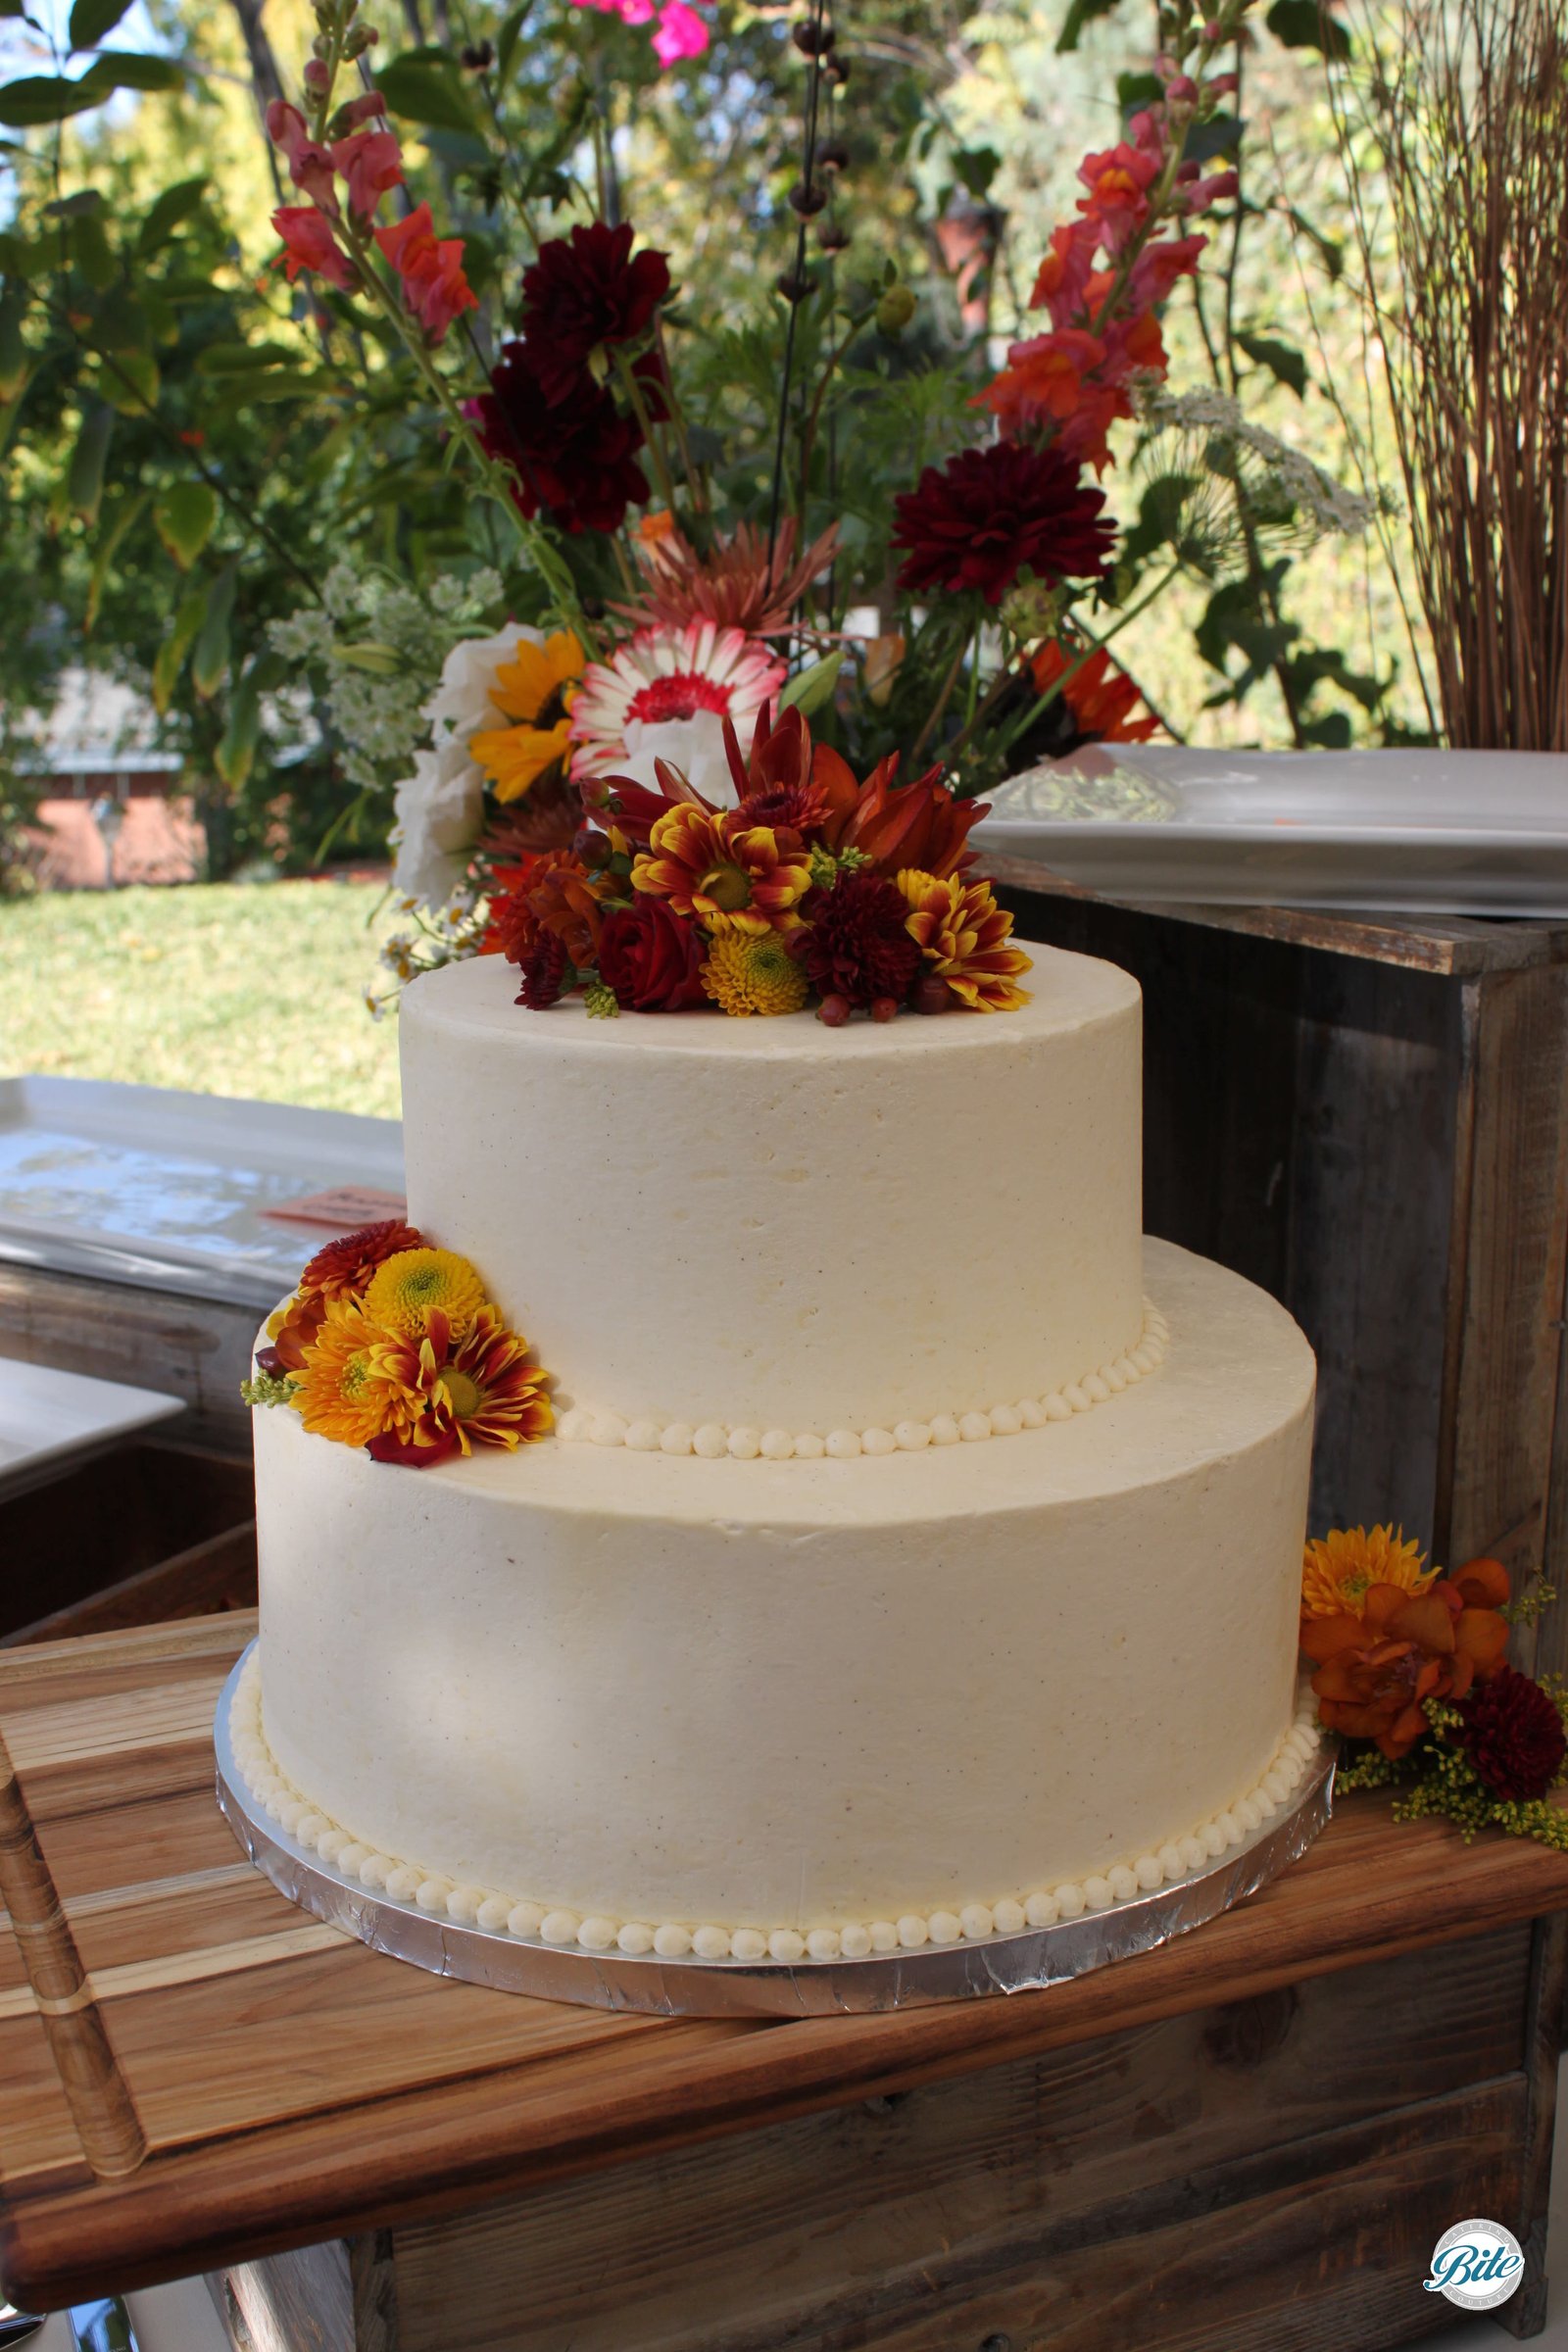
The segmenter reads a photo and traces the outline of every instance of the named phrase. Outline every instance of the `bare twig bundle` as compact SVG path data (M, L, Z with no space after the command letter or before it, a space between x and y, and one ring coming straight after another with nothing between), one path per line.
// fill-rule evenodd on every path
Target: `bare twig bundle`
M1374 64L1341 74L1335 103L1367 286L1385 361L1413 536L1417 585L1432 636L1437 696L1448 741L1457 747L1568 751L1568 30L1559 0L1414 0L1361 45ZM1391 246L1397 283L1386 283Z

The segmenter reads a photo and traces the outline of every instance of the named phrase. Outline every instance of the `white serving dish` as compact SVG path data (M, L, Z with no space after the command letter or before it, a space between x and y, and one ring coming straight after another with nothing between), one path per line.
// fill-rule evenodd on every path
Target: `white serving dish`
M23 1076L0 1080L0 1260L88 1275L265 1309L292 1287L303 1265L327 1236L320 1223L286 1222L265 1213L322 1190L353 1186L403 1196L401 1123L344 1113L90 1080Z
M0 1356L0 1499L15 1494L54 1474L63 1463L96 1453L135 1432L176 1417L186 1409L179 1397Z
M973 836L983 850L1038 861L1082 887L1131 901L1329 906L1359 910L1568 918L1568 755L1414 750L1356 753L1226 753L1149 745L1096 746L1008 779L991 795L993 811Z

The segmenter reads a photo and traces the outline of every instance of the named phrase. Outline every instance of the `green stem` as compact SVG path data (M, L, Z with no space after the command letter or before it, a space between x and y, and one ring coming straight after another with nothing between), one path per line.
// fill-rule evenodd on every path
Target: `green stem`
M614 358L617 371L644 435L662 496L672 520L676 518L675 491L666 457L631 364L621 348L616 348Z
M956 687L970 640L966 632L959 640L955 657L936 701L928 713L912 748L910 759L911 768L916 767L945 712Z
M553 596L552 616L572 629L591 656L598 660L601 650L597 635L583 612L570 571L546 533L520 512L513 493L513 473L485 449L401 302L372 257L370 240L353 221L345 220L337 224L367 288L395 328L461 442L467 450L487 492L506 512L529 559L544 579Z

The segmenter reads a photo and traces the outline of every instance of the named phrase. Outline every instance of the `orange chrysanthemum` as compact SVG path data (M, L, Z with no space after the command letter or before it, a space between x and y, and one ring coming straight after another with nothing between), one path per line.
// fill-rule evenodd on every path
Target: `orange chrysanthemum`
M293 1399L307 1430L341 1443L362 1447L390 1432L407 1433L421 1409L420 1397L405 1376L409 1368L357 1300L339 1299L328 1304L306 1351Z
M1020 975L1031 968L1031 959L1019 947L1008 945L1013 916L998 906L988 882L966 882L955 875L940 879L917 869L903 868L897 876L898 887L910 907L906 926L934 972L965 1005L980 1011L1016 1010L1029 1001L1029 993L1016 985Z
M675 804L653 822L649 849L634 861L631 877L633 888L667 901L674 913L702 922L711 931L733 930L760 936L772 929L794 929L801 919L795 909L810 885L809 863L799 835L787 827L746 823L737 810L720 813L690 804Z
M1425 1569L1417 1541L1404 1541L1402 1531L1383 1523L1371 1529L1332 1530L1324 1538L1308 1541L1304 1551L1301 1612L1304 1621L1343 1616L1364 1617L1366 1593L1375 1585L1393 1586L1413 1596L1427 1592L1438 1577L1437 1569Z
M369 1444L375 1459L427 1467L458 1452L467 1456L476 1446L513 1448L545 1436L554 1422L542 1372L530 1360L526 1340L506 1327L497 1308L481 1307L466 1337L454 1347L439 1310L418 1342L405 1341L397 1353L417 1401L407 1428L389 1431Z
M428 1248L400 1252L382 1263L373 1276L363 1299L367 1316L388 1336L419 1339L432 1331L437 1314L455 1343L464 1340L486 1302L483 1285L471 1262L452 1251Z

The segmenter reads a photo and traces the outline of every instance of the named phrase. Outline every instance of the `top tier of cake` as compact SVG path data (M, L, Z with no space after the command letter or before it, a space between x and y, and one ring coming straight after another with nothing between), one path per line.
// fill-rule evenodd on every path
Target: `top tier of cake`
M828 1030L809 1013L741 1020L706 1011L593 1019L579 998L539 1013L515 1006L516 973L498 957L477 958L417 979L403 999L402 1056L409 1214L434 1242L471 1257L509 1320L527 1334L558 1382L558 1403L637 1424L820 1433L896 1428L1050 1395L1138 1348L1142 1332L1140 1123L1141 1004L1138 986L1115 966L1033 945L1032 1003L1016 1013L911 1016Z

